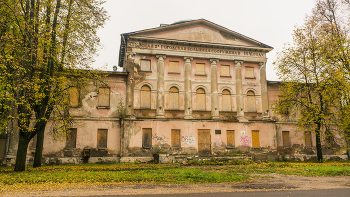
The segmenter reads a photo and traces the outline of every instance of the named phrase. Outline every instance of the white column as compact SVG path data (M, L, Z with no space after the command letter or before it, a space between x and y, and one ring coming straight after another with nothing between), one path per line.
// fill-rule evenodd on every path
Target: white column
M185 111L184 118L187 119L191 119L193 118L192 113L192 97L191 78L191 60L193 60L193 58L191 57L184 57L185 63L184 62L184 67L185 73L184 71L185 78L184 82L185 90L185 94L184 98L185 100L184 105Z
M157 63L157 93L156 118L165 118L164 109L164 59L167 57L164 55L158 55L156 56L158 60Z
M211 111L212 119L219 119L218 98L218 90L217 73L217 65L219 61L218 59L210 59L211 67Z

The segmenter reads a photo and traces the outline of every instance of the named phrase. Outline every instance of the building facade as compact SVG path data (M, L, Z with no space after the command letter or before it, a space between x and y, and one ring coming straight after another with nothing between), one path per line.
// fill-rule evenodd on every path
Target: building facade
M71 113L75 118L75 122L67 136L55 139L50 131L51 125L47 127L43 151L45 163L81 163L84 149L89 150L89 162L118 162L147 161L152 160L155 153L163 153L173 158L177 155L225 155L242 150L251 153L253 157L260 154L261 158L276 160L286 157L303 160L308 159L315 155L315 138L310 134L296 132L293 120L289 122L280 122L271 109L278 96L280 83L266 81L266 54L274 48L204 19L183 21L150 29L122 34L118 65L123 68L123 72L110 72L104 85L91 83L86 90L71 89L70 94L80 95L71 101ZM8 145L13 153L16 148L15 135L11 135ZM2 162L10 161L13 156L8 150ZM330 155L343 154L332 151ZM342 158L347 158L346 154L338 156Z

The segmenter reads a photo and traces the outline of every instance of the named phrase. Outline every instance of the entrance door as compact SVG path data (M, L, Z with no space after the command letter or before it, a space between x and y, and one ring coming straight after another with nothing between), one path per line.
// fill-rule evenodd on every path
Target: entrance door
M210 130L199 129L198 132L198 153L201 154L210 154L211 152L211 141Z

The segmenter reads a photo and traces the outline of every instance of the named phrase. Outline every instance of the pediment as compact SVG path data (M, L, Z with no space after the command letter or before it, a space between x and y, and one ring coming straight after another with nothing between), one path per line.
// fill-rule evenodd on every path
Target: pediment
M237 46L267 48L273 48L269 46L252 39L236 32L227 29L223 27L209 21L202 19L198 19L200 20L196 20L178 23L173 24L151 29L128 33L128 35L133 36L139 37L154 38L172 40L177 40L194 42L207 43L211 43Z

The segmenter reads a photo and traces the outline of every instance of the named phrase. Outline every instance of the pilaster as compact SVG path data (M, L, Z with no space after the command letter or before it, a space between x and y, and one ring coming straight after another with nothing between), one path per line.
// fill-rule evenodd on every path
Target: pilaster
M266 64L265 62L261 62L259 63L260 69L260 74L261 92L262 104L263 120L270 120L269 110L268 95L267 89L266 72Z
M240 122L244 122L247 121L244 117L244 111L243 94L242 81L241 66L243 63L244 62L240 60L236 60L235 62L234 60L235 65L236 81L236 96L237 114L237 118Z
M185 100L184 105L185 111L184 118L187 119L193 119L192 112L192 97L191 78L191 60L193 60L193 58L191 57L184 57L185 63L184 62L184 67L185 73L184 71L185 78L184 82L185 90L185 94L184 98Z
M219 61L218 59L210 59L211 67L211 111L212 119L219 119L218 98L218 89L217 72L217 65Z
M164 55L156 55L157 59L157 93L156 118L165 118L164 109L164 59L167 57Z
M129 54L126 66L126 71L128 74L126 82L126 115L130 118L135 118L134 115L134 88L135 84L134 71L134 54Z

